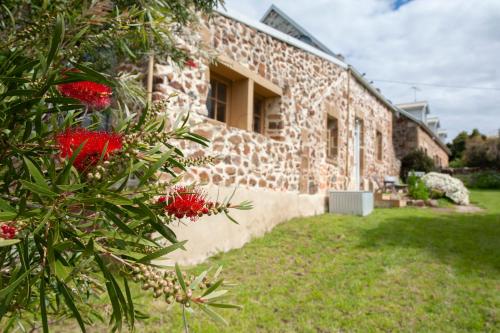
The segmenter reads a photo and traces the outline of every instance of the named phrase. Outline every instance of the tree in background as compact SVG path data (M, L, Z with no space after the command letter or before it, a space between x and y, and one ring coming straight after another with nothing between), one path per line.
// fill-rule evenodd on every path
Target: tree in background
M461 160L463 153L465 150L466 142L468 138L468 133L465 131L461 131L452 141L452 142L447 144L451 152L451 156L450 161L454 161Z
M463 160L465 165L469 167L491 168L496 169L500 169L500 137L491 137L483 138L483 136L477 135L469 138L466 143L466 148L463 154Z
M414 171L423 172L427 173L435 170L436 168L435 164L432 158L429 157L423 150L419 149L415 149L402 158L401 163L401 168L400 175L401 179L406 180L410 171Z
M224 321L213 309L238 307L222 303L224 281L219 277L220 269L210 276L207 271L195 277L182 272L178 266L166 268L154 260L184 246L169 226L173 223L201 223L198 219L206 215L227 214L232 209L249 209L249 203L235 204L229 200L211 200L197 185L179 186L183 171L192 166L212 162L213 157L186 158L177 147L178 140L188 140L206 146L206 139L190 132L187 115L183 115L173 125L165 115L166 102L148 103L138 75L116 72L121 63L141 65L150 51L166 55L181 67L191 62L193 56L177 46L174 35L182 34L185 27L195 25L199 14L209 14L219 1L183 0L108 0L98 1L4 0L0 6L0 324L3 333L12 330L26 331L39 329L48 332L51 323L73 317L82 329L96 321L109 320L113 331L121 330L125 322L132 330L139 311L134 303L134 289L129 286L134 282L153 296L182 306L185 321L189 312L199 309L219 321Z

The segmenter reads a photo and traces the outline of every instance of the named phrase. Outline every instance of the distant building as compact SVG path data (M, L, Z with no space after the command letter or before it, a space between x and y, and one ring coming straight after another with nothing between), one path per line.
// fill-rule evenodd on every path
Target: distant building
M432 158L437 166L442 167L448 167L450 152L445 143L447 136L447 132L441 129L439 118L435 116L430 116L430 110L428 102L424 101L419 102L399 104L395 106L399 109L399 114L395 116L394 125L393 140L396 151L396 156L401 159L412 150L419 149L423 150L428 156Z

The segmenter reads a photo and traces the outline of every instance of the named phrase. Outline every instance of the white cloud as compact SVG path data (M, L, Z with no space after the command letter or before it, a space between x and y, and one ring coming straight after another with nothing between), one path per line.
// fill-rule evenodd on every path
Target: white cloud
M331 49L346 56L346 60L361 72L365 72L367 78L461 86L500 88L500 0L414 0L394 11L392 7L393 0L313 0L309 1L227 0L226 7L258 20L269 6L274 3ZM419 86L418 100L429 100L432 113L440 117L442 127L448 129L451 139L461 130L470 130L476 127L487 134L495 134L500 127L500 90L453 89L424 86ZM395 103L413 101L413 91L410 86L389 83L375 82L385 95Z

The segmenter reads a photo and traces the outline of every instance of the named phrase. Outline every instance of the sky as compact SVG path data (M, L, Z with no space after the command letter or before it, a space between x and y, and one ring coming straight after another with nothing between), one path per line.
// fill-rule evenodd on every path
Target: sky
M273 3L334 52L342 54L346 60L378 87L386 97L395 103L412 102L416 99L429 101L431 114L440 118L441 128L448 130L448 140L452 139L462 130L470 131L475 128L488 135L497 135L500 124L500 0L310 0L306 1L274 0L226 0L225 7L258 21L269 6ZM410 82L405 84L385 81Z

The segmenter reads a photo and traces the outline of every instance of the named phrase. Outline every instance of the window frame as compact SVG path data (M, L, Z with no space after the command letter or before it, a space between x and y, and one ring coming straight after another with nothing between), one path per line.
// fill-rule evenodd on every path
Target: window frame
M231 81L215 73L210 73L209 87L207 94L206 106L207 108L207 118L214 122L228 125L230 121L231 108L230 103L231 105L231 91L232 85ZM218 91L218 85L222 84L226 86L226 96L224 104L225 106L225 116L223 121L217 119L218 107L219 103L223 102L217 99ZM209 100L214 104L214 117L210 117L208 105ZM215 99L211 96L211 92L213 88L212 85L212 81L215 81L216 83Z
M257 133L264 135L266 134L266 128L265 124L266 118L266 113L265 100L266 98L254 92L253 100L252 121L252 132ZM259 121L260 131L256 131L255 128L255 120L256 112L254 112L258 109L256 107L257 103L260 104L259 111L259 117L258 115Z
M339 140L339 123L338 118L331 115L327 113L326 124L326 154L327 160L334 162L338 160L339 146L338 142ZM337 134L332 137L332 130L329 126L329 121L332 120L335 122L335 132ZM332 148L332 141L335 143ZM331 154L333 148L334 154Z
M376 138L375 141L376 146L375 147L376 157L377 161L383 161L384 156L383 152L384 148L383 139L383 135L381 131L377 129L376 131L375 138Z

